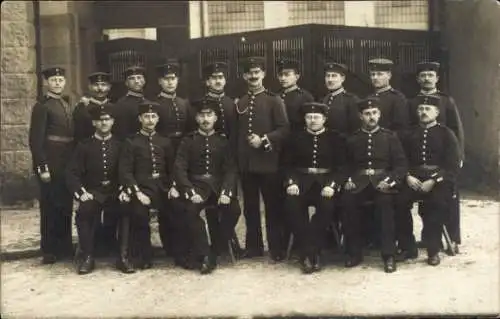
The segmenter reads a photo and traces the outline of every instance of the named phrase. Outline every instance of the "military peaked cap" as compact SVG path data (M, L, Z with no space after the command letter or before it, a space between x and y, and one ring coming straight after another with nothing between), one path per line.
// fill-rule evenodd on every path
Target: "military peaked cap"
M376 58L368 61L370 71L391 71L394 64L392 60L384 58Z
M359 112L362 112L367 109L374 108L379 108L379 101L380 101L378 97L369 97L367 98L362 100L357 103L359 104L357 104Z
M101 119L102 116L104 116L108 115L112 117L113 115L113 104L109 103L106 103L100 106L95 106L89 109L89 113L91 117L92 120L97 120Z
M324 72L329 72L327 71L340 73L346 75L348 71L348 67L346 65L339 63L331 61L327 61L324 66Z
M212 74L222 72L227 77L228 67L227 63L223 62L215 62L205 66L203 69L203 75L205 78L209 78Z
M429 62L425 61L417 64L417 73L419 73L423 71L434 71L437 73L439 72L440 64L441 63L435 62Z
M90 83L105 82L110 82L111 76L109 73L101 72L97 72L90 74L88 77L88 79Z
M137 75L141 75L145 76L145 68L141 66L130 66L132 67L128 67L124 72L125 79L126 78L130 77L128 76Z
M157 113L158 115L159 106L160 105L156 102L145 100L139 104L138 109L139 114L152 113Z
M52 68L48 68L42 71L42 75L43 75L45 79L47 79L53 76L65 76L65 69L60 67L50 67Z
M417 105L432 105L438 107L439 107L440 99L440 97L436 95L418 95L416 99L417 99Z
M214 111L215 113L218 109L218 103L215 101L207 99L201 99L191 102L191 105L195 111L195 112L200 113Z
M266 66L265 65L265 58L263 57L248 57L248 58L242 61L241 65L244 72L248 72L251 68L260 68L263 70L265 70Z
M179 75L180 77L180 66L179 62L175 60L172 60L162 65L157 66L156 69L157 72L159 77L164 77L168 75L169 74L173 74L178 77Z
M304 115L308 113L320 113L326 115L328 112L328 107L326 104L317 102L307 102L303 104L302 104L300 108L301 113Z
M292 69L298 72L300 71L300 65L299 61L293 59L287 58L281 58L276 61L277 69L277 71L280 72L285 69Z

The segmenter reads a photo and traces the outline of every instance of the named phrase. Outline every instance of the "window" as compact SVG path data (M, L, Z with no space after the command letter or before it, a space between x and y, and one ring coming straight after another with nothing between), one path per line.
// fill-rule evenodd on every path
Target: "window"
M263 1L207 1L208 21L208 35L212 36L258 30L264 29L264 6Z
M245 4L244 2L238 2L232 1L225 4L227 13L243 13L246 11Z
M327 10L327 5L325 1L307 1L306 8L309 11L320 11Z
M344 1L288 1L289 17L289 25L297 25L314 23L321 24L326 24L333 25L331 24L344 25Z

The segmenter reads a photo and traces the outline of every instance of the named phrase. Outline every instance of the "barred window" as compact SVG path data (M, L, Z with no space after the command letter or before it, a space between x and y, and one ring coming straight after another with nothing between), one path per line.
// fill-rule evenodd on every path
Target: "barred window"
M313 23L324 24L337 24L341 25L344 24L344 1L288 1L289 15L289 21L290 25L296 25Z
M251 31L264 29L264 5L263 1L207 1L208 13L209 35L211 36L234 33Z
M375 1L375 19L376 27L389 28L405 29L428 30L428 0L406 0L404 1Z

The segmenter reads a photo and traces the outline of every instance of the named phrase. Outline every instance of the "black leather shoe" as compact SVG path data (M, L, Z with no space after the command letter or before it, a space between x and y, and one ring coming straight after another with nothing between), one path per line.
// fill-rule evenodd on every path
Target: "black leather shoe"
M144 261L141 265L140 269L141 268L143 270L151 269L153 267L153 263L150 261Z
M126 274L135 273L136 271L133 265L128 259L129 258L120 258L117 262L117 267L121 272Z
M307 258L303 258L300 263L301 263L301 267L302 273L306 274L310 274L314 272L313 265L310 259L311 258L305 257Z
M316 272L320 271L322 269L320 260L320 256L319 255L315 255L312 260L313 264L313 270Z
M285 258L285 254L283 252L279 252L277 253L270 253L270 258L275 262L280 262L284 260Z
M42 260L41 263L44 264L52 264L56 263L57 259L57 257L53 254L45 254L42 256Z
M349 256L345 262L345 267L350 268L358 266L362 261L362 257L357 256L353 257L354 256Z
M432 266L436 266L440 264L440 258L438 254L434 254L436 255L430 256L428 257L427 262L428 264Z
M201 263L200 272L202 274L208 274L212 273L215 268L215 262L212 261L209 257L210 256L204 256Z
M95 267L94 259L90 256L86 256L80 264L78 270L78 274L86 274L91 273L94 269L94 265Z
M387 257L384 261L384 271L387 273L392 273L396 271L397 269L396 262L394 258L395 257L389 256L391 257Z
M401 250L397 253L396 257L396 261L401 262L405 261L409 259L414 259L418 258L418 251L417 247L412 248L414 249L405 250Z
M241 258L248 258L261 257L263 256L263 252L264 251L260 250L245 249L242 253Z

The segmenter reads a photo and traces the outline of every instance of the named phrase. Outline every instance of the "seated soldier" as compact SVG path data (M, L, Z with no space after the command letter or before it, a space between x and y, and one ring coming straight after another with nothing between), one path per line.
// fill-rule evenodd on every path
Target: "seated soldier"
M372 97L359 102L358 106L362 127L347 139L347 156L348 178L342 196L342 220L346 241L348 258L345 263L346 267L354 267L362 262L362 236L361 231L362 211L360 205L369 200L374 200L376 220L380 221L381 235L381 251L385 272L390 273L396 271L395 252L395 233L393 199L394 188L407 172L407 164L403 149L396 133L379 126L380 111L378 98Z
M165 214L166 200L179 197L172 176L172 168L174 160L174 152L172 144L168 138L156 134L155 128L159 120L158 111L158 106L157 102L143 101L138 108L139 114L138 118L141 125L140 131L125 141L119 165L120 175L123 184L131 190L133 196L131 200L134 231L134 243L137 247L138 259L137 264L139 268L147 269L152 267L152 250L150 224L151 213L155 210L160 214Z
M217 120L216 109L218 105L205 99L192 103L196 113L196 121L198 125L198 130L183 138L178 149L175 162L175 178L179 186L179 191L185 195L184 225L186 227L191 254L199 265L201 274L209 274L216 268L216 257L211 254L204 220L200 216L200 211L210 206L217 206L217 210L208 213L220 213L222 236L225 242L229 242L232 237L236 224L241 213L238 201L235 196L237 172L236 165L227 138L214 130L214 125Z
M327 228L331 220L334 208L334 195L344 183L340 169L345 161L345 148L344 141L338 132L331 130L326 130L325 125L328 106L322 103L308 102L301 106L300 112L305 120L306 128L292 133L289 143L284 151L286 168L285 177L286 190L285 207L294 234L299 246L302 271L307 274L320 270L320 252L325 239ZM316 211L311 219L308 215L308 205L315 205Z
M418 104L417 111L419 119L419 125L412 129L404 140L403 144L406 152L409 164L409 172L406 177L406 182L399 194L396 201L398 236L399 245L402 250L400 254L400 259L416 258L418 253L413 232L413 222L411 212L412 203L419 199L423 200L423 222L427 233L424 242L427 252L429 265L435 266L440 263L439 252L441 245L441 235L448 208L448 204L451 200L453 193L453 186L459 171L460 163L460 150L458 141L453 132L445 126L438 123L440 96L418 96Z
M76 222L82 259L79 260L78 269L79 274L91 273L94 268L94 242L96 229L99 224L102 211L120 216L119 238L120 242L120 256L117 265L125 273L132 273L134 270L128 259L129 233L129 218L124 207L120 207L119 198L122 202L131 200L126 193L120 192L118 182L118 160L122 144L110 133L114 122L111 104L104 104L100 106L93 106L89 111L95 131L94 135L79 142L73 154L73 158L68 167L66 176L68 185L79 202L79 207L76 213Z

